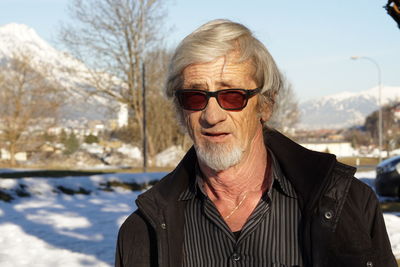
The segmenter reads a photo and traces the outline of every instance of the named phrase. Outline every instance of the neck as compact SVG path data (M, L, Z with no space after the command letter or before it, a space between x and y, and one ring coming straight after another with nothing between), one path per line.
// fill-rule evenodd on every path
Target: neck
M208 196L212 199L230 199L236 202L247 193L265 191L269 185L268 181L265 181L265 177L268 177L267 173L267 151L264 144L261 127L251 142L249 151L243 155L242 160L236 165L222 171L215 171L200 162L199 163L200 168L204 175L205 179L204 187Z

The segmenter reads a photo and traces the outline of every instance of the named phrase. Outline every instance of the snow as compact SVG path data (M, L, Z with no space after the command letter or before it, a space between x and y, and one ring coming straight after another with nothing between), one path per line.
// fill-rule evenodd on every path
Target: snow
M82 62L65 52L56 49L40 37L35 30L23 24L11 23L0 27L0 63L5 64L13 57L19 55L24 55L29 56L30 64L36 71L40 72L48 79L65 88L66 96L65 102L62 108L61 117L65 119L73 119L84 120L84 118L97 119L101 119L108 118L115 115L109 111L117 107L117 103L107 98L96 95L91 95L90 99L87 94L92 90L94 82L89 74L93 71ZM120 86L121 82L108 74L104 73L95 79L101 79L104 83L112 81Z
M379 87L375 87L359 92L344 92L312 99L301 103L300 106L302 117L300 122L295 127L299 129L336 129L348 127L356 125L362 125L365 119L369 114L378 109L378 105ZM381 91L382 99L382 105L386 105L400 100L400 87L396 86L382 85Z
M181 146L172 146L163 151L156 155L155 160L156 166L162 167L171 166L176 166L186 153L182 148Z
M9 203L0 201L0 266L4 267L45 266L113 266L116 238L119 227L129 214L136 208L134 201L141 192L115 188L113 192L98 190L106 181L120 181L142 183L161 178L166 173L137 174L122 173L118 174L97 175L86 177L44 178L0 179L0 188L4 191L12 193L14 189L20 188L20 184L26 185L27 191L33 193L31 197L17 197ZM72 195L61 194L55 189L60 185L69 188L77 188L82 187L93 192L89 195L76 194Z
M0 58L6 58L15 53L19 53L23 52L32 55L32 61L38 69L44 68L38 66L51 66L54 75L59 82L66 81L68 84L71 81L79 83L80 81L71 77L71 74L64 71L63 68L76 68L77 70L84 71L88 69L80 62L64 53L57 50L45 41L37 34L35 30L24 24L11 23L0 27Z
M394 214L384 214L385 223L386 225L393 252L396 258L399 259L400 257L400 213L396 213Z
M10 202L0 201L0 266L4 267L53 266L66 266L70 267L87 266L113 266L116 238L119 227L126 218L136 207L134 201L141 192L128 190L116 187L112 192L101 190L107 182L115 181L135 183L144 183L161 178L166 173L143 173L139 174L125 173L100 175L76 177L51 178L0 179L0 188L15 198ZM400 258L400 213L383 214L384 217L395 257ZM58 185L73 189L83 188L92 192L88 195L84 194L67 195L59 192ZM356 177L373 186L375 171L357 173ZM22 188L30 193L31 197L18 197L16 191ZM0 173L5 171L0 169Z
M118 147L117 151L125 155L130 157L130 158L142 160L142 154L141 150L137 147L125 144L124 144L119 148Z

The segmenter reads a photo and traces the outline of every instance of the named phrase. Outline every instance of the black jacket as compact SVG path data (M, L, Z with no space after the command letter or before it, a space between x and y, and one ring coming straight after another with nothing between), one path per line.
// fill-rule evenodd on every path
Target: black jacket
M266 144L273 152L279 162L284 173L296 190L302 214L300 242L305 266L324 267L330 266L373 267L398 267L392 253L379 203L373 191L366 185L353 177L356 169L337 162L334 155L307 150L276 131L266 129L264 135ZM138 197L137 202L138 210L129 216L120 229L117 245L115 266L122 267L132 266L137 267L153 266L166 267L181 267L183 244L184 212L184 201L177 200L183 190L187 188L190 179L194 178L194 167L197 160L195 151L192 147L174 171L170 173L149 190Z

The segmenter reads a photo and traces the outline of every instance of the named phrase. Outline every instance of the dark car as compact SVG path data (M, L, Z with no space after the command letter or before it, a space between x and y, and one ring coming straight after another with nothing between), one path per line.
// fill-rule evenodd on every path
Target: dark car
M375 182L376 191L378 195L390 197L400 197L400 156L396 156L385 160L378 164L376 168L377 176Z

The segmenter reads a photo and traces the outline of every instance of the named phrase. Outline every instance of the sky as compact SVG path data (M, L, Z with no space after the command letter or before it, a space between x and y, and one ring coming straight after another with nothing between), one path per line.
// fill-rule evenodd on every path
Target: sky
M166 45L175 47L181 39L201 25L212 19L225 18L242 23L251 29L254 33L266 46L291 85L300 101L343 92L360 92L378 85L378 68L380 69L382 86L400 86L399 64L400 60L399 46L400 42L400 30L384 8L386 0L288 1L256 0L251 1L229 0L214 1L210 0L195 1L183 0L164 0L167 14L163 21ZM35 29L40 36L52 44L57 45L56 38L60 23L69 21L67 9L68 0L0 0L0 26L12 22L25 24ZM369 57L377 63L378 67L370 61L364 59L350 60L351 55Z

